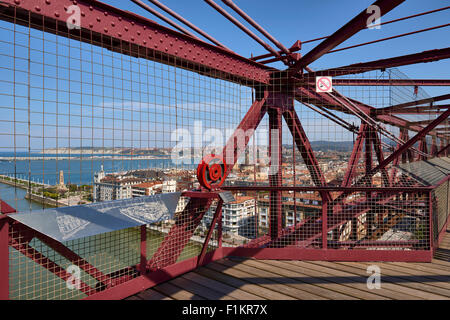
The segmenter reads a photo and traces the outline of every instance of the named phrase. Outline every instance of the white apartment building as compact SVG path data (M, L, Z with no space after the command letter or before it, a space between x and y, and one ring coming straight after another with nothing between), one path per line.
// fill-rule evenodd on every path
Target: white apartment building
M247 230L251 228L253 219L255 218L255 201L253 197L245 196L235 196L236 201L229 203L223 205L222 210L222 227L224 232L229 232L236 235L240 235L245 234L253 230ZM211 206L205 215L203 219L203 225L208 228L214 216L216 206Z

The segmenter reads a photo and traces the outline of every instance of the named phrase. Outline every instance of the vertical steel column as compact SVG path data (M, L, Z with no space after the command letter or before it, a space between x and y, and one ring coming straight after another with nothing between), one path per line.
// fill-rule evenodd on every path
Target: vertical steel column
M362 123L360 127L357 137L357 138L354 144L352 152L344 178L342 182L342 187L347 187L351 185L351 182L357 167L360 157L364 140L365 140L367 125L367 124Z
M147 230L146 225L142 225L140 228L140 274L142 275L146 273L147 258L146 251L147 248L146 244L147 240Z
M321 191L322 203L322 249L326 250L328 248L327 244L328 240L327 238L328 230L328 197L326 193L322 192Z
M436 156L438 150L437 147L437 140L436 136L432 136L431 155Z
M427 143L426 140L426 136L419 141L419 148L418 146L419 151L420 151L424 153L428 153ZM427 157L421 154L418 154L417 159L417 161L427 160Z
M269 155L270 159L269 176L269 183L271 187L279 187L282 183L282 140L282 117L281 110L277 108L271 108L268 110L269 120ZM270 234L272 241L280 237L282 228L282 215L281 194L280 190L270 191Z
M0 300L9 300L9 245L8 247L9 239L9 225L8 218L2 214L0 214Z
M374 129L367 125L366 131L365 148L364 152L365 158L365 170L366 176L371 171L373 166L372 155L372 148L373 138L371 133ZM372 213L370 209L366 214L366 224L369 236L374 224L375 218ZM357 236L356 231L357 233L357 218L353 218L351 224L352 222L352 234L355 232L354 236L356 241ZM372 198L372 193L367 191L366 196L366 200L370 207L370 202ZM368 187L372 186L372 176L365 182Z
M432 198L433 200L432 194L433 196L432 191L431 189L427 194L428 203L429 207L429 239L430 251L431 249L433 256L435 250L438 243L437 239L434 238L434 234L433 229L434 229L433 220L434 219L433 214L433 203Z

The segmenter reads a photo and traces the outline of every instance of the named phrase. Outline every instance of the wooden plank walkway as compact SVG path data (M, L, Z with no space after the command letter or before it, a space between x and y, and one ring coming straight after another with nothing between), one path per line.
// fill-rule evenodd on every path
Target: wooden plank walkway
M264 260L236 258L228 258L212 263L128 298L130 300L261 300L267 299L272 300L362 300L450 300L450 228L436 253L432 263L371 263L349 262L299 261ZM368 289L366 283L368 275L367 266L375 264L381 268L381 289Z

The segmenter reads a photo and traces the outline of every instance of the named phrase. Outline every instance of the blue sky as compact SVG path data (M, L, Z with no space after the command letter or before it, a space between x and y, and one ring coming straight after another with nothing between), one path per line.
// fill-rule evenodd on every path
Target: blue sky
M160 65L154 70L155 63L127 57L61 37L55 46L55 35L45 34L45 55L39 52L43 44L41 31L32 30L31 59L37 61L31 64L30 97L31 147L37 150L47 147L62 146L100 146L133 147L170 146L170 133L176 127L192 125L194 120L203 119L206 127L218 126L223 129L236 126L249 106L251 97L247 89L177 70L178 88L174 94L174 68ZM319 1L277 1L235 0L237 4L288 48L297 40L307 40L331 34L373 2L364 0ZM26 150L28 146L28 122L27 49L28 29L17 26L16 39L12 39L12 24L0 22L0 53L0 107L16 106L15 118L8 108L0 122L0 149L10 149L13 145L13 130L12 121L16 121L15 130L17 145ZM449 27L420 34L326 55L311 65L315 70L448 47L450 43ZM246 57L266 53L264 49L218 13L202 0L188 1L163 0L162 2L189 20L237 53ZM443 24L450 22L450 9L422 17L383 26L379 29L362 31L343 43L341 47ZM303 107L300 111L303 124L311 140L351 140L351 133L345 133L327 120ZM400 67L410 78L449 78L450 59L437 62ZM450 1L408 0L381 19L385 21L443 7ZM367 88L352 93L367 103L386 105L386 93L377 88ZM163 24L160 20L130 1L106 0L108 4L137 13ZM139 90L144 93L149 88L159 90L148 94L134 93L140 68L150 68L150 77L141 80L144 84ZM448 93L447 87L424 87L431 96ZM320 42L304 45L303 55ZM350 95L357 87L346 87L342 92ZM57 67L47 65L42 72L42 63L53 64L57 57ZM15 62L12 58L11 43L15 43ZM13 73L10 69L13 64L16 70L15 87ZM78 71L73 69L94 70L95 74ZM218 1L229 12L240 19L232 10ZM365 76L380 76L378 71ZM81 63L75 59L80 57L86 61ZM57 72L57 80L50 76ZM96 127L93 132L90 127L92 123ZM63 114L68 112L70 106L70 117ZM203 95L197 95L201 87ZM284 65L275 65L282 69Z
M275 1L263 0L234 0L236 4L287 47L291 46L296 40L307 40L331 34L340 27L374 2L374 0L324 0L320 1L300 0L279 0ZM311 65L314 69L318 69L403 55L438 48L444 48L450 46L450 28L448 27L349 50L326 55ZM205 2L200 0L183 1L177 0L162 0L163 3L202 29L237 53L247 57L252 53L256 55L266 53L264 49L218 13ZM363 30L342 44L341 47L373 40L411 31L449 23L450 19L450 9L428 15L383 26L379 29ZM397 7L383 17L382 21L390 20L447 6L450 1L438 0L408 0ZM412 65L400 68L411 78L417 77L428 78L448 78L450 71L450 60L445 60L438 62ZM130 1L116 0L106 0L107 3L125 10L129 10L154 20L159 23L164 23ZM430 95L438 94L446 89L440 88L426 88ZM305 45L301 52L303 55L320 41ZM236 17L243 20L219 0L215 1ZM145 0L146 3L161 11Z

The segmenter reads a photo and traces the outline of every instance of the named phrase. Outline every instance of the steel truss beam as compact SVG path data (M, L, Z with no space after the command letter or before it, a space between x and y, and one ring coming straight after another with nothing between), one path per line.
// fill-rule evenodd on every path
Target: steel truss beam
M323 93L316 93L311 87L298 87L295 92L296 92L295 96L298 101L303 103L304 101L315 105L324 107L328 109L335 110L348 114L353 114L357 111L354 107L347 103L343 104L342 99L336 100L330 95ZM368 119L372 118L372 121L378 121L401 128L406 128L410 130L418 132L422 130L422 126L412 124L408 121L390 114L376 115L376 117L371 117L372 110L377 110L377 109L354 99L348 98L349 101L359 108ZM433 131L428 134L440 136L435 132ZM349 110L350 108L353 112Z
M358 79L345 79L333 78L333 86L450 86L450 80L444 79L366 79L362 78ZM302 82L297 80L296 85L302 85L315 86L315 81Z
M416 106L429 103L431 108L435 108L437 107L433 107L433 103L438 101L449 100L450 98L450 94L444 94L446 95L437 96L429 98L413 101L408 102L400 104L390 106L382 108L378 108L371 112L376 115L387 114L389 114L393 112L393 111L397 111L402 110L408 107ZM445 109L445 106L441 106L444 107Z
M413 64L430 62L450 58L450 48L445 48L441 49L435 49L413 54L395 57L373 61L348 65L314 72L305 73L302 78L298 77L301 81L309 81L313 79L317 76L333 76L335 77L345 75L362 73L378 69L383 70L390 68Z
M301 72L303 68L307 66L346 40L361 30L366 29L367 25L368 19L372 13L365 9L346 24L302 57L299 61L295 63L291 70L295 72ZM378 0L372 4L380 9L380 16L382 16L401 4L405 0Z
M207 43L158 24L153 21L137 15L94 0L85 0L76 2L81 11L80 30L74 29L68 30L66 22L70 15L66 11L68 2L62 1L40 1L39 6L36 1L5 0L0 3L0 19L13 22L48 32L71 38L91 44L98 45L117 52L177 66L202 74L209 75L225 80L237 82L249 85L255 85L269 82L271 69L220 47Z
M439 124L447 119L450 115L450 109L449 109L437 118L431 123L418 133L412 138L403 144L399 149L395 151L390 155L369 173L369 175L372 175L384 168L396 158L398 157L420 139L424 137Z

